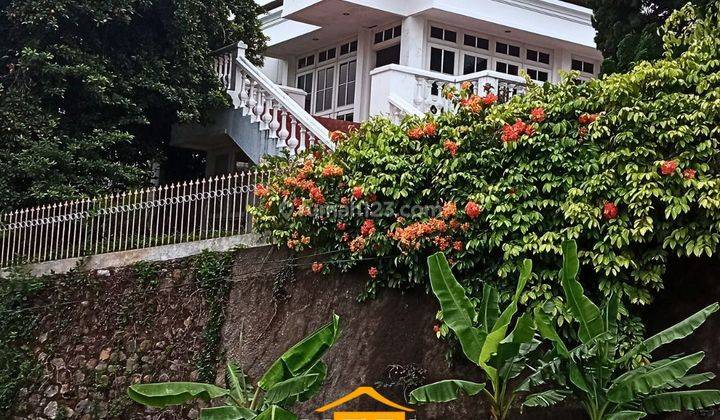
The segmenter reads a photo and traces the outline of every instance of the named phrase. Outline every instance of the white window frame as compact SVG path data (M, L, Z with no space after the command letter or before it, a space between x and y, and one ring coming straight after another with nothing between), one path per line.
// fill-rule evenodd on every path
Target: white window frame
M428 46L426 54L426 68L431 71L435 71L430 69L432 48L436 48L447 51L450 51L454 53L454 70L453 74L448 74L441 71L439 73L450 75L458 75L458 69L460 53L461 50L456 47L458 46L448 46L453 44L446 43L442 44L427 43L427 47ZM442 58L441 69L445 61L445 57L444 53Z
M396 21L394 23L382 26L382 29L374 28L372 32L372 50L375 51L383 49L396 44L400 43L402 36L402 21ZM378 43L375 43L375 34L379 32L384 32L389 29L393 29L400 26L400 35Z
M571 57L571 64L570 71L578 71L576 70L572 70L572 60L578 60L583 62L583 68L585 63L589 63L593 64L594 68L594 73L588 73L580 70L580 80L589 80L593 78L596 78L599 73L599 69L600 65L598 61L593 59L588 58L583 56L572 54Z
M462 38L459 42L460 47L470 53L476 52L480 52L484 55L491 56L494 51L494 37L487 34L474 32L470 31L466 31L462 33ZM487 39L488 41L488 48L487 50L472 46L465 45L464 41L465 35L474 36L472 37Z
M357 56L348 56L339 61L338 59L336 74L336 79L333 105L334 109L334 113L337 117L337 115L349 113L346 111L353 111L355 104L355 94L353 91L353 103L340 106L339 107L338 103L340 84L340 68L342 65L350 63L354 61L355 63L355 77L354 82L357 87Z
M535 82L538 83L542 83L551 82L552 80L552 73L550 69L544 67L532 66L526 65L524 69L523 69L527 74L528 70L533 70L539 72L544 72L548 74L548 79L546 82L530 78ZM528 72L528 77L530 77L529 73Z
M553 51L545 48L537 47L533 45L526 45L521 53L522 58L524 63L526 67L535 68L542 68L543 70L547 70L550 75L553 69L554 57ZM527 50L533 50L538 52L538 60L539 58L539 53L545 53L549 55L549 64L542 63L539 61L534 61L527 59Z
M524 71L524 67L521 61L510 60L505 58L505 55L493 58L492 63L490 70L496 71L500 73L509 75L510 76L515 76L508 73L500 72L496 69L497 62L501 61L506 64L518 66L518 75L521 75L521 72ZM507 56L508 57L514 57L512 56Z

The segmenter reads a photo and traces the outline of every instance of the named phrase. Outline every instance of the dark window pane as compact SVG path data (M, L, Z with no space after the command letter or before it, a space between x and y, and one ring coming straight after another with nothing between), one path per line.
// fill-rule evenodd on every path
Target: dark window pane
M507 44L499 42L497 42L496 45L496 52L498 53L507 54Z
M327 52L325 51L323 51L319 53L318 60L320 62L326 61L327 57Z
M353 61L349 63L348 80L349 81L355 81L356 77L356 61Z
M443 30L440 28L435 27L431 27L430 36L433 38L439 39L443 39Z
M339 69L339 83L342 84L347 82L348 72L348 64L346 63L347 64L342 64Z
M327 68L327 73L325 83L325 87L327 88L331 88L333 84L334 70L333 68L329 68L328 70Z
M539 62L540 62L544 64L550 64L550 55L547 53L540 52L539 55Z
M401 35L401 26L399 25L395 27L394 26L393 33L393 37L400 37Z
M445 51L444 53L443 66L443 73L450 74L454 74L454 61L455 53L451 51Z
M514 75L518 75L519 74L519 70L518 66L514 65L508 65L508 74Z
M358 45L357 41L352 41L350 44L350 52L354 52L357 51L357 45Z
M346 104L353 104L354 102L355 84L354 80L353 82L348 83L347 88L346 100Z
M457 34L455 31L445 30L445 35L444 39L447 41L455 43L457 39Z
M430 70L440 72L442 69L442 50L438 48L432 47L431 49Z
M346 91L344 86L341 85L338 91L337 106L343 106L346 104L345 99L345 95Z
M531 61L538 61L538 53L537 51L528 49L526 52L526 58Z
M318 74L318 88L321 89L325 84L325 71L319 71Z
M374 38L374 43L379 43L383 41L383 33L381 32L376 32Z
M399 64L400 50L400 44L396 44L396 45L380 50L376 52L376 61L375 68L390 64Z
M328 59L332 59L336 57L336 50L337 49L333 48L329 50L328 51Z
M573 59L571 63L571 68L572 70L581 71L583 70L583 65L582 61Z
M477 38L477 45L476 43L477 48L488 50L489 50L489 40L487 39L481 38Z
M496 62L496 71L503 73L507 73L507 67L506 63L500 62Z
M393 28L389 28L384 31L384 40L386 41L393 38Z
M585 62L583 66L583 70L584 72L594 74L594 64L592 63Z
M517 57L520 57L520 49L518 46L510 45L509 48L509 55Z
M537 80L537 71L533 69L527 69L527 73L530 78L534 80Z
M332 89L327 89L325 92L325 98L324 102L325 108L323 109L327 109L331 108L332 96L333 92Z
M343 55L348 53L349 51L349 44L342 44L340 48L340 55Z
M306 59L304 58L302 58L298 60L298 68L301 68L305 66L306 64Z
M549 75L548 73L543 71L539 71L538 74L538 79L536 79L543 82L547 82L549 79Z
M482 71L487 70L488 66L488 60L484 58L479 57L477 58L476 71Z
M307 65L312 65L314 64L314 60L315 56L313 55L308 57L307 58Z
M473 36L469 35L465 34L467 35L464 35L464 45L474 47L476 46L476 38Z
M475 72L475 57L469 55L465 55L464 58L463 69L463 73L464 75L469 74Z

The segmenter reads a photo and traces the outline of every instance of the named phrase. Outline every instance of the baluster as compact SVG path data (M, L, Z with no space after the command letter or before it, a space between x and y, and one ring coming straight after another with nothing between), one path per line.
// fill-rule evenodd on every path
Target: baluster
M296 155L296 149L299 143L297 137L297 122L293 115L290 115L290 126L291 124L290 136L287 141L287 144L290 150L290 155Z
M299 144L297 152L298 154L303 153L306 149L306 133L307 131L304 125L300 125Z
M272 101L268 95L265 99L264 104L264 111L261 118L260 130L269 130L269 124L272 120L271 109L272 111Z
M269 136L270 139L278 139L277 131L280 127L279 116L279 108L277 103L275 100L271 100L271 120L268 126L270 131Z
M309 138L308 143L310 147L313 147L318 144L317 138L316 138L312 132L308 131L309 135Z
M288 140L290 134L287 127L288 123L287 124L288 111L281 111L282 115L280 127L280 131L278 133L278 140L276 145L277 149L281 150L288 147Z
M425 98L424 97L425 79L421 77L416 77L416 92L414 100L416 107L420 108L424 102Z
M241 84L239 96L240 102L240 107L242 111L242 115L245 116L247 115L248 105L248 100L249 96L248 91L250 87L250 80L246 76L245 72L241 71L240 80L241 78Z
M256 104L255 89L256 82L252 79L250 82L248 97L247 102L247 107L243 111L244 116L251 115L251 122L255 122L252 120L254 108Z
M254 123L261 121L262 114L264 106L263 107L264 101L264 91L258 86L256 92L255 105L252 113L251 114L251 122Z

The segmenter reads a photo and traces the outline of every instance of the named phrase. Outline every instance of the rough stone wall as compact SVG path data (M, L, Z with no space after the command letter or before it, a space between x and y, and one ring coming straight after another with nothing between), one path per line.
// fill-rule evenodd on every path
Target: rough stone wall
M206 317L204 301L192 279L187 261L179 260L158 267L157 275L139 279L133 269L103 270L88 274L72 274L54 277L51 283L33 303L39 312L40 320L31 349L40 369L38 380L32 385L21 390L12 417L32 419L50 418L95 419L113 418L122 419L172 419L197 417L197 407L187 406L172 410L151 410L135 404L126 397L126 388L133 383L175 380L191 380L197 377L193 359L202 345L202 332Z
M151 410L131 403L124 394L128 385L139 382L197 379L195 360L202 347L202 335L208 310L194 280L190 260L177 260L158 266L157 278L149 283L129 268L82 275L77 274L55 277L55 284L33 303L42 317L30 349L43 369L37 382L20 393L15 412L0 418L64 418L174 419L196 417L201 403L172 410ZM422 290L381 292L377 299L361 303L357 301L368 275L363 272L319 276L310 271L311 258L292 260L286 251L263 246L238 252L230 279L234 283L225 312L222 342L228 358L237 360L255 380L289 346L328 321L333 311L341 316L341 340L328 354L329 377L319 395L296 410L302 418L319 419L311 411L362 385L372 385L392 399L402 404L408 392L418 385L447 378L478 379L479 370L457 359L450 368L445 359L446 345L435 338L433 330L436 301ZM668 289L659 295L658 301L643 314L651 333L669 326L720 297L719 261L684 262L672 264L667 277ZM667 355L704 349L707 355L702 368L720 373L720 339L717 334L720 318L716 315L691 338L665 351ZM456 403L417 408L416 419L479 419L488 417L478 399L464 399ZM585 416L575 408L566 406L553 410L528 410L522 415L516 411L512 418L535 419L579 419ZM683 419L720 417L716 411L654 418ZM348 409L376 408L365 400L351 404Z

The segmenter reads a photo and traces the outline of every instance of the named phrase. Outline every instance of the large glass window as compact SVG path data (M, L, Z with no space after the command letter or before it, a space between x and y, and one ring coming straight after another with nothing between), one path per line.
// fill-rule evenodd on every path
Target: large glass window
M431 46L430 57L430 70L440 72L447 74L454 74L455 66L455 52L453 51Z
M352 61L340 64L338 73L339 75L338 87L337 106L340 107L354 104L355 83L356 71L356 61Z
M376 51L376 59L375 68L380 67L391 64L399 64L400 60L400 43L392 46L385 48Z
M297 88L301 89L306 92L304 108L307 112L311 112L312 89L313 79L313 73L306 73L308 74L299 75L297 78Z
M519 75L519 66L515 64L504 62L500 60L496 61L496 66L495 70L499 72L516 76Z
M332 108L333 85L334 79L334 67L323 68L317 71L317 80L315 94L315 112L321 112Z
M465 75L489 69L488 68L488 59L486 58L465 53L463 61L463 74Z

